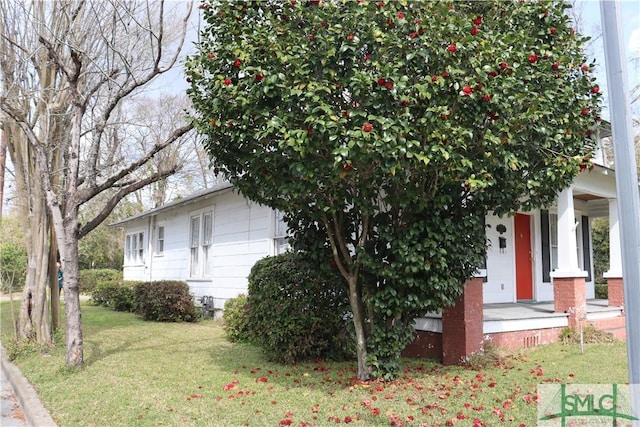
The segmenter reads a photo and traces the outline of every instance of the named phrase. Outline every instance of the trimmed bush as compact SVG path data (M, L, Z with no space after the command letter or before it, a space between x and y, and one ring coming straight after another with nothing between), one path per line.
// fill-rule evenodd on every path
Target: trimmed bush
M136 294L135 289L142 282L126 282L120 280L116 281L105 281L98 283L92 293L92 301L98 305L110 308L116 311L133 312L136 305Z
M114 283L123 280L122 272L118 270L108 269L91 269L89 270L80 270L79 275L79 283L80 293L93 295L92 294L98 284L106 282L110 282Z
M146 320L152 321L173 322L193 322L198 320L193 296L190 294L188 285L184 282L178 281L157 281L155 282L145 282L135 287L135 299L136 303L135 312L140 315Z
M250 326L248 314L248 307L247 296L242 294L237 297L227 300L224 306L223 317L223 325L227 338L232 342L246 342L250 341Z
M248 316L252 339L261 346L268 358L281 363L289 363L333 355L339 355L344 341L345 321L348 310L348 299L337 273L329 270L323 271L296 253L287 253L278 256L265 258L257 262L252 269L249 277Z

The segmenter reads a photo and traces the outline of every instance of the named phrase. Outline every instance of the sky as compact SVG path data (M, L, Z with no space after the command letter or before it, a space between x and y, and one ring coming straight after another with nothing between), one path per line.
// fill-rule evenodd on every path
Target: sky
M575 0L575 11L578 17L578 30L583 34L592 37L587 51L589 63L592 59L596 60L595 76L603 94L604 102L608 104L608 98L606 72L604 53L604 41L602 36L601 5L599 0ZM620 15L619 24L621 28L624 41L623 49L627 60L626 68L628 88L626 92L630 93L631 89L640 84L640 0L618 0ZM640 116L640 105L636 105L631 108L636 117ZM607 120L609 115L605 104L605 110L602 115Z

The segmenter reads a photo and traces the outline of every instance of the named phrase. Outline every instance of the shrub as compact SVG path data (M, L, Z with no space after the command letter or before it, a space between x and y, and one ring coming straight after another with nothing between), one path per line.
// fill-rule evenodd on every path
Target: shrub
M88 270L81 270L79 273L79 282L80 292L86 294L92 294L97 285L104 282L115 282L123 280L122 272L118 270L108 269L92 269Z
M126 282L119 280L117 281L107 281L99 282L95 287L92 294L92 300L95 304L110 308L117 311L133 312L136 305L135 302L136 295L135 288L140 285L140 282Z
M607 284L595 284L595 298L598 299L608 299L608 288Z
M346 292L335 272L319 270L298 253L287 253L274 257L267 257L257 262L252 269L249 278L249 321L252 339L260 345L270 359L283 363L290 363L339 353L348 309Z
M235 298L227 300L224 306L223 316L224 328L227 338L232 342L246 342L250 341L250 324L248 314L248 307L247 296L243 294Z
M154 282L145 282L135 287L135 299L136 303L135 312L141 315L145 320L171 322L178 322L182 321L193 322L198 320L193 297L190 293L188 285L184 282L176 281L158 281Z
M19 291L23 288L26 276L27 262L27 257L26 248L22 245L11 242L0 244L0 276L1 290L6 293Z

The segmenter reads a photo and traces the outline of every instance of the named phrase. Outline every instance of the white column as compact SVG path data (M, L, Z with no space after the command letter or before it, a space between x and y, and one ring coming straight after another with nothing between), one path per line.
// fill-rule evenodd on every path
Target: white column
M608 278L618 278L622 277L622 265L621 242L618 215L618 206L617 199L609 199L609 239L610 253L609 270L603 274L603 277Z
M573 199L573 192L571 187L563 190L559 193L557 205L558 209L558 223L557 227L558 239L558 268L552 272L551 277L586 277L588 273L579 269L577 249L576 229L578 225L575 219L575 215Z

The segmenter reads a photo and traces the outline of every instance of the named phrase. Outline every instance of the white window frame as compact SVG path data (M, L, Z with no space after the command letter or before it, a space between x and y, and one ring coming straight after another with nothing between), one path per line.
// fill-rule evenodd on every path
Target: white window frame
M208 209L194 212L189 215L189 277L194 278L207 278L212 276L212 267L214 214L212 209Z
M273 247L273 255L278 255L286 252L292 249L288 241L289 236L287 224L284 220L284 213L275 209L273 217L273 231L272 235Z
M157 256L163 256L165 248L165 235L166 229L164 223L156 226L156 232L154 248L154 254Z
M137 231L126 234L125 241L125 265L140 265L144 264L144 244L145 240L143 231Z

